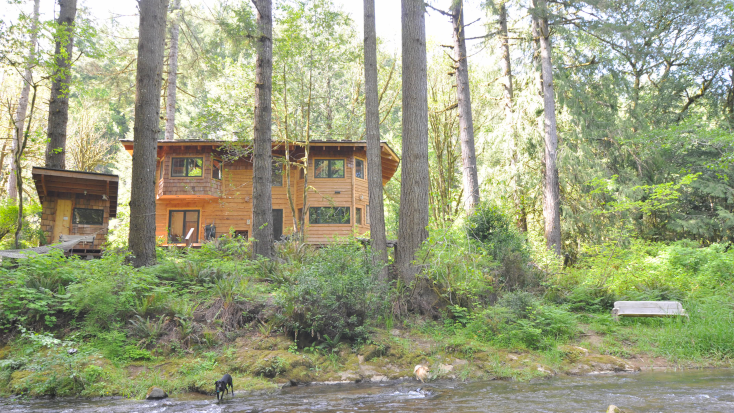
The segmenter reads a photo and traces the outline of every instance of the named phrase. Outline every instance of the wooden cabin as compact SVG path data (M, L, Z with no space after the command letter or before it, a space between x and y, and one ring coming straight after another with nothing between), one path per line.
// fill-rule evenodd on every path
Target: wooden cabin
M232 142L195 140L158 141L157 155L156 234L167 244L194 245L230 232L247 237L252 233L252 181L253 169L251 149ZM308 157L307 212L305 229L306 241L312 244L325 244L335 237L369 232L367 174L371 172L367 163L365 141L329 141L311 141ZM273 142L273 172L272 193L274 236L278 239L293 232L295 211L297 216L301 216L304 206L305 174L302 166L306 152L302 144L290 144L289 162L285 162L285 145ZM394 151L383 141L381 177L384 185L390 180L398 168L399 160ZM123 139L122 144L129 153L133 153L133 141ZM288 172L290 172L290 189L288 185Z
M71 251L93 254L101 252L101 247L106 241L110 218L117 217L117 204L119 179L117 175L33 167L32 174L42 207L41 228L44 232L47 245L80 237L83 241Z

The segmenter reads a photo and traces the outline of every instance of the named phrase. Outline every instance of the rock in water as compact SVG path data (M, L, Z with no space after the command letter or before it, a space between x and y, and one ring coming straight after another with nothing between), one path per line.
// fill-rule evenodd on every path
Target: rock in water
M158 387L152 386L148 391L146 397L147 400L156 400L163 399L168 397L167 393L165 391Z
M614 405L609 405L608 409L607 409L606 413L625 413L625 411Z

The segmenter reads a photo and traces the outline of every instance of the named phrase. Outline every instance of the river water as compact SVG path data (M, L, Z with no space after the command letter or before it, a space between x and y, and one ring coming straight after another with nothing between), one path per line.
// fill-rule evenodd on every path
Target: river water
M55 412L98 412L102 413L137 412L331 412L550 412L558 413L605 412L609 403L634 412L734 412L734 370L698 370L678 372L653 372L575 377L562 377L525 383L498 381L465 383L447 382L428 383L419 388L419 383L411 381L376 384L316 385L286 388L273 392L253 395L240 392L218 404L214 397L191 394L159 401L147 401L108 398L91 400L81 399L31 400L13 399L0 399L0 413Z

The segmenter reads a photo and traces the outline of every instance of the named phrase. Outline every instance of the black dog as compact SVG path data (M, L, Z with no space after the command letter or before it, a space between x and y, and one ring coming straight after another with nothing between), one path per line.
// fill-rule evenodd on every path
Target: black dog
M232 396L234 394L232 381L232 377L228 374L225 374L221 379L215 382L215 390L217 397L218 401L224 398L224 394L228 393L228 388L231 389ZM219 397L221 393L221 398Z

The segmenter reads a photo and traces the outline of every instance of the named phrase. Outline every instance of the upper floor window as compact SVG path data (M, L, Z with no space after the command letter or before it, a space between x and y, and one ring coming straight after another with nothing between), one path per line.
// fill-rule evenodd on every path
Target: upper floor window
M281 161L277 160L273 160L272 165L271 186L283 186L283 165Z
M364 161L360 159L355 159L355 177L358 178L365 179Z
M344 159L315 159L315 178L345 178L345 170Z
M212 178L214 179L221 180L222 178L222 161L219 159L214 158L212 162Z
M203 158L172 158L172 162L171 177L199 177L203 176Z
M72 224L89 225L103 225L104 215L104 209L79 208L74 208L73 215Z

